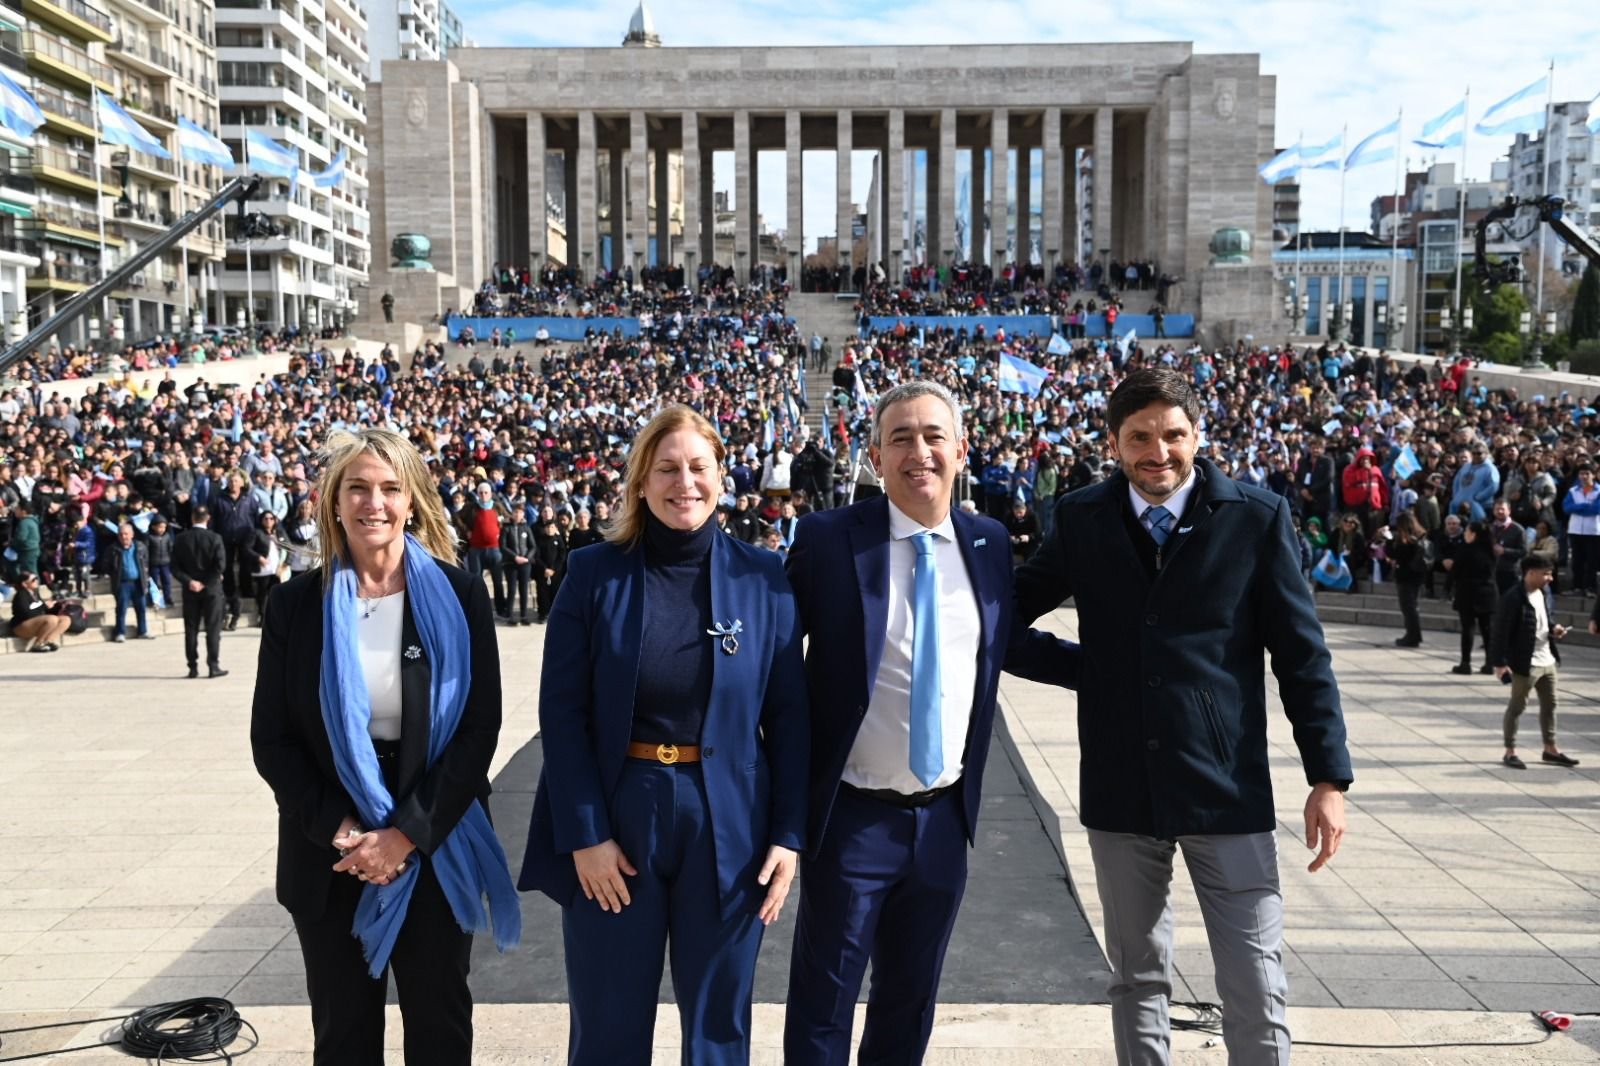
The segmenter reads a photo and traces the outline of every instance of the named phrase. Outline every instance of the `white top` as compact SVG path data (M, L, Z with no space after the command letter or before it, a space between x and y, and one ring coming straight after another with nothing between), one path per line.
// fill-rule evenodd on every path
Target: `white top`
M1600 535L1600 516L1591 515L1569 514L1567 518L1567 534L1572 535L1592 536ZM1569 493L1569 498L1587 503L1593 502L1600 497L1600 484L1595 485L1587 494L1582 490L1581 485L1574 484Z
M912 669L914 572L917 552L909 538L925 529L889 502L890 553L886 639L870 702L843 771L843 781L863 789L890 789L907 795L952 784L961 777L977 676L977 659L982 633L976 597L949 516L930 532L935 534L934 557L938 580L939 628L943 770L931 785L924 785L910 769L910 690Z
M406 596L403 591L375 599L357 599L357 619L358 649L371 707L369 735L378 740L399 740L402 735L401 647Z
M1535 615L1534 630L1534 642L1530 664L1533 668L1554 666L1556 662L1551 646L1551 623L1547 613L1543 588L1527 594Z
M1165 500L1159 504L1172 513L1174 525L1171 533L1187 533L1188 527L1179 528L1177 523L1182 519L1186 511L1189 497L1194 489L1197 481L1192 467L1189 475L1181 485ZM1151 523L1145 517L1146 512L1158 504L1153 504L1140 495L1130 481L1128 487L1129 498L1134 515L1138 518L1140 525L1148 531Z

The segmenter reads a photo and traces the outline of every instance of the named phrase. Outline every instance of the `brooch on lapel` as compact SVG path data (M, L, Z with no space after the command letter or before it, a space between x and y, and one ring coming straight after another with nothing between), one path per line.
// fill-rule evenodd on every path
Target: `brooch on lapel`
M415 660L420 659L422 655L422 651L420 647L416 645L408 645L404 651L404 657L409 660Z
M986 545L986 538L979 538L973 541L973 547L976 548L982 547Z
M706 631L708 635L720 638L720 647L724 653L731 656L738 651L739 646L736 634L742 632L742 620L735 619L730 623L719 622Z

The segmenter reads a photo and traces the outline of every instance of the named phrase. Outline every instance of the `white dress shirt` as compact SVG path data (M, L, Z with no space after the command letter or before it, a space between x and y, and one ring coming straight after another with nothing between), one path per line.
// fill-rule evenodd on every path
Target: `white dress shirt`
M934 556L938 582L941 712L943 770L931 785L924 785L910 769L910 690L912 673L914 572L917 554L911 536L926 529L889 502L890 534L887 627L882 656L868 707L843 771L843 781L862 789L884 789L910 794L949 785L960 779L977 677L977 658L983 631L977 602L950 516L930 531L935 535Z
M402 738L401 645L405 613L405 595L403 591L372 600L357 600L357 619L358 652L368 692L371 714L368 732L372 739L394 741ZM370 605L370 615L365 613Z
M1196 485L1197 480L1192 467L1189 475L1181 485L1165 500L1158 505L1167 509L1173 515L1173 524L1169 532L1171 534L1186 532L1188 527L1180 530L1179 523L1185 513L1189 498ZM1129 498L1133 513L1138 519L1142 527L1148 531L1150 527L1150 521L1144 516L1148 510L1157 505L1151 503L1138 493L1130 480L1128 487Z

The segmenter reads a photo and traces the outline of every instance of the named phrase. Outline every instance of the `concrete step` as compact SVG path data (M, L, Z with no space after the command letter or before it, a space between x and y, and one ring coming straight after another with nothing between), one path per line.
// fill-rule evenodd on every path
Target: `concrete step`
M1319 619L1325 624L1336 624L1370 626L1391 630L1393 636L1398 637L1404 633L1404 621L1396 603L1391 602L1387 607L1360 607L1337 602L1330 599L1319 599L1317 606ZM1459 618L1454 612L1418 611L1423 631L1454 634L1460 632ZM1600 639L1587 633L1586 621L1580 625L1569 625L1569 633L1562 643L1563 647L1600 648Z
M1373 611L1398 610L1397 596L1393 591L1385 592L1380 585L1376 591L1369 593L1346 593L1320 589L1315 596L1320 611L1325 605L1345 610ZM1557 597L1553 621L1573 629L1586 629L1592 609L1578 597ZM1457 614L1447 598L1430 599L1425 596L1418 601L1418 612L1425 617L1432 615L1454 619Z
M68 634L62 638L62 647L111 642L114 635L114 627L108 619L97 622L91 618L90 627L80 634ZM184 629L180 610L177 614L157 613L152 611L147 614L148 631L157 638L182 638ZM5 626L5 634L0 636L0 655L24 653L26 641L9 636L9 626ZM238 629L243 630L255 628L253 616L247 613L241 616ZM136 622L131 616L128 621L128 641L135 642Z

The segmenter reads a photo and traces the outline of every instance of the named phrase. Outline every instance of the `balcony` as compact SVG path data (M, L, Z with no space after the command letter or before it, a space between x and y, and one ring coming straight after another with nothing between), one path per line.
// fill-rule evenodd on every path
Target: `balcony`
M38 32L28 31L23 36L23 51L31 63L59 76L88 88L98 87L107 92L114 93L116 76L112 68L92 58L83 50L67 45Z
M152 96L143 94L127 94L122 97L120 101L124 107L144 118L146 118L172 129L176 128L178 115L175 109Z
M160 15L165 19L175 24L181 21L180 15L175 5L169 0L133 0L142 6Z
M135 172L142 176L154 178L164 183L174 183L178 181L177 165L174 159L164 159L138 151L119 150L113 157L114 164L121 166L125 163Z
M172 211L158 209L145 203L117 203L116 208L116 218L125 225L145 227L156 230L164 230L170 228L176 221L176 217Z
M98 268L90 265L46 261L27 270L27 287L31 289L48 289L81 292L100 279Z
M80 0L22 0L22 11L59 29L77 39L107 43L113 39L112 20L108 14Z
M173 77L178 69L177 61L158 47L135 38L119 36L109 44L108 49L129 66L154 77L165 79Z
M34 148L31 162L34 175L38 179L96 195L105 190L96 179L96 164L92 154L74 152L52 145L39 145Z
M45 115L47 124L56 129L91 140L95 138L95 120L88 102L75 99L54 88L40 84L33 91L34 98Z
M100 220L92 211L76 206L63 204L57 201L40 200L34 208L34 218L39 223L62 229L74 230L81 234L97 240Z

